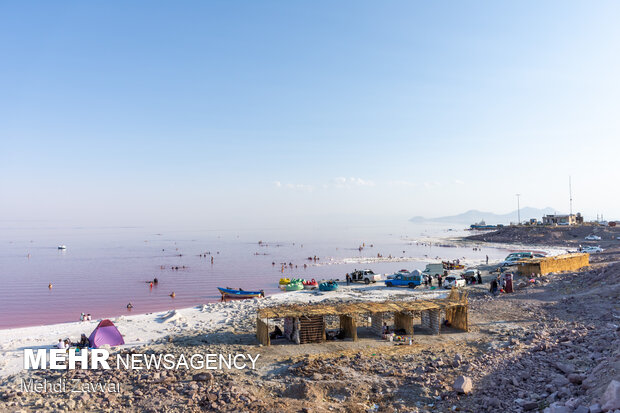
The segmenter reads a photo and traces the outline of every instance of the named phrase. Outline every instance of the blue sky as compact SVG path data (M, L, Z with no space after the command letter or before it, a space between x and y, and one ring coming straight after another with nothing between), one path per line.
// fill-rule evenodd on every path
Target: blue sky
M610 190L619 175L620 74L620 2L386 2L168 2L0 2L0 150L0 214L3 220L41 220L96 224L199 223L203 224L296 222L351 217L404 219L416 215L448 215L472 208L502 212L516 209L516 193L522 193L522 205L568 210L568 175L572 175L576 209L592 216L598 213L619 218L620 192Z

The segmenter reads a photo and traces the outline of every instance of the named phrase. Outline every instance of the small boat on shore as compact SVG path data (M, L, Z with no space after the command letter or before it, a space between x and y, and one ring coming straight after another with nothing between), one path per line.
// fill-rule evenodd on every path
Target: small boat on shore
M319 284L319 290L322 291L334 291L338 290L339 284L335 281L326 281L328 282L323 282Z
M295 280L288 284L285 289L287 291L296 291L303 290L304 288L302 282L300 281Z
M291 280L288 278L281 278L279 281L279 288L284 291L285 291L288 284L290 284Z
M254 298L264 297L265 295L263 290L257 291L247 291L240 289L236 289L217 287L222 296L222 299L229 298L239 299Z
M313 280L309 280L303 281L303 288L307 290L310 290L318 288L318 284L315 279L311 279Z

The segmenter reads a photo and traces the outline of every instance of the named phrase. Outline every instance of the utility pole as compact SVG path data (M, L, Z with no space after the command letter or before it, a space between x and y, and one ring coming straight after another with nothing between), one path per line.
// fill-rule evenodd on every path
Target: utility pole
M519 226L521 222L520 217L520 195L522 194L516 194L517 198L518 210L518 224Z
M572 216L572 188L571 177L569 174L569 196L570 208L569 217ZM569 219L570 221L570 218Z

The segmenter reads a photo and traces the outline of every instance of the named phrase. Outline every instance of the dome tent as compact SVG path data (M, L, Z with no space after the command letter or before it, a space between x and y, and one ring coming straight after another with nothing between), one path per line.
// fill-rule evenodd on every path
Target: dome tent
M116 346L125 344L123 338L121 334L113 323L108 319L103 319L93 331L89 338L90 343L90 347L97 348L101 346L106 344L112 346Z

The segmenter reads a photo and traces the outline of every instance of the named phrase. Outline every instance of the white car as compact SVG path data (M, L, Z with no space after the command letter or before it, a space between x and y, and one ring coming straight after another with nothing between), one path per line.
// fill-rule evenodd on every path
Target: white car
M601 237L599 236L593 235L589 235L585 237L585 240L601 240Z
M601 247L595 246L585 246L587 247L582 247L581 252L586 253L600 253L604 251Z
M518 261L524 260L523 259L523 257L515 256L511 256L513 257L507 257L507 259L503 261L500 265L500 267L506 267L514 265L516 265Z
M379 274L375 274L372 270L368 269L363 270L356 270L350 273L350 280L353 282L363 282L366 284L375 283L381 280L381 276Z
M459 277L452 276L448 276L444 278L443 284L443 288L448 289L452 288L453 287L464 287L466 284L466 280Z

